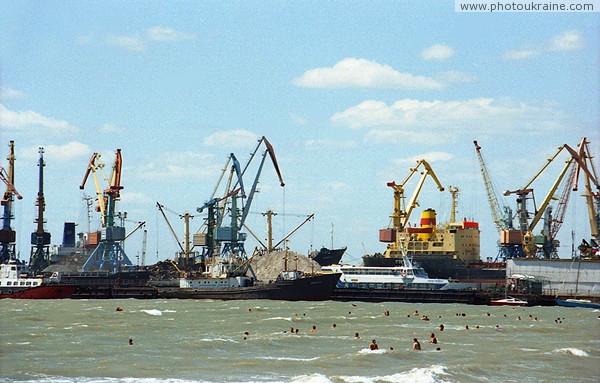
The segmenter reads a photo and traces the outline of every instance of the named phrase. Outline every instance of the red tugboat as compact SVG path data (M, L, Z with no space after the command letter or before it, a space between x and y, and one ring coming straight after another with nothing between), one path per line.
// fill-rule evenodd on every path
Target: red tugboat
M15 299L60 299L71 298L78 286L74 286L46 283L42 277L30 277L24 270L24 265L16 260L12 260L5 264L0 264L0 299L8 298Z

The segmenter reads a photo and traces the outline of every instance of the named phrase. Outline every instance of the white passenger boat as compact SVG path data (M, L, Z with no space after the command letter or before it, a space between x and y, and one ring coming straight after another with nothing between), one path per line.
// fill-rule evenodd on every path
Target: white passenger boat
M337 288L391 289L406 289L439 290L448 290L465 289L473 286L467 283L455 283L445 279L435 279L429 278L423 268L414 266L408 257L403 256L403 266L387 267L374 267L347 265L334 265L321 267L324 272L340 273L342 274L337 284Z

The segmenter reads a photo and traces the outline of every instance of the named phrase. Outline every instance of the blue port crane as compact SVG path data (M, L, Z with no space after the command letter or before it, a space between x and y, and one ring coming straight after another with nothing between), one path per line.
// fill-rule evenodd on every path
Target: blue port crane
M122 266L133 266L123 249L121 243L125 238L125 228L115 224L115 219L116 203L120 198L120 190L124 189L121 183L121 174L122 162L121 149L117 149L114 163L112 169L111 177L107 181L108 185L106 189L102 190L100 184L97 173L103 169L104 165L100 160L100 153L94 153L91 157L82 182L80 189L84 190L89 175L92 174L95 183L98 205L97 209L101 214L101 218L102 226L100 239L97 246L91 254L83 266L83 271L99 270L104 271L118 272Z
M3 214L2 216L3 224L0 230L0 262L3 263L16 259L15 245L16 239L16 233L11 226L11 220L14 218L12 208L15 196L19 199L23 198L18 192L14 185L15 176L14 167L16 158L14 150L14 140L9 141L9 155L7 156L8 164L8 172L0 165L0 179L7 186L0 203L3 208Z
M249 267L244 244L248 234L240 231L245 225L246 219L250 211L267 155L270 157L282 188L285 186L278 164L274 149L270 142L263 135L259 140L247 163L242 169L234 154L231 153L211 198L201 207L197 208L198 212L208 211L208 217L206 221L206 233L194 237L194 245L200 245L204 248L201 259L203 263L212 257L218 256L232 267L227 272L232 275L245 273ZM246 196L244 185L244 177L249 170L250 165L260 152L262 145L266 148L262 153L257 172L254 178L251 189ZM229 163L232 164L228 180L223 197L215 197L225 173L229 167ZM230 220L227 225L225 219L228 212Z

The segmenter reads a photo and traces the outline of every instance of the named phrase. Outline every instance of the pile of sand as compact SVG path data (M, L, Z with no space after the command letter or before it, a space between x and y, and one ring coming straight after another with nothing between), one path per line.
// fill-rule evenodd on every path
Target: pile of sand
M316 262L304 255L291 251L274 251L269 253L265 253L261 256L255 255L252 259L251 266L258 280L268 282L276 279L282 271L286 271L286 255L287 257L287 270L291 271L296 270L306 273L317 273L321 271L321 266Z

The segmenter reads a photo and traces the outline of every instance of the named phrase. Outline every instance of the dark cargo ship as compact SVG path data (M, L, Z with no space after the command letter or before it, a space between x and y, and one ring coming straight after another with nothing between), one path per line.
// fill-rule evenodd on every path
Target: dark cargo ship
M322 266L329 266L333 264L339 264L343 255L347 248L345 247L337 249L330 249L323 247L317 252L313 252L310 256L310 258L317 262Z

